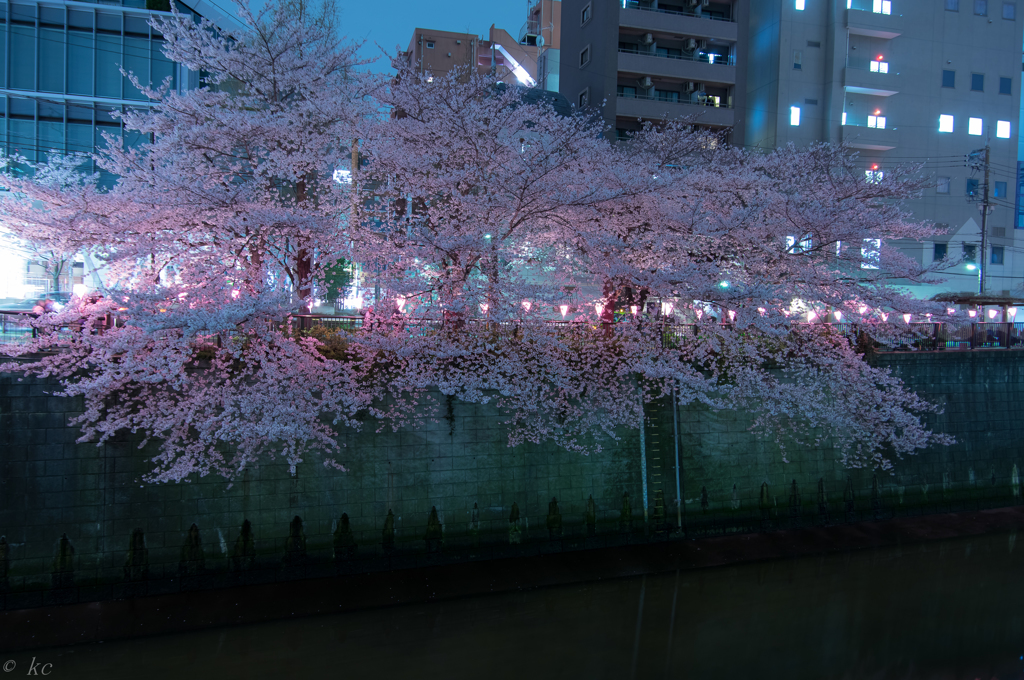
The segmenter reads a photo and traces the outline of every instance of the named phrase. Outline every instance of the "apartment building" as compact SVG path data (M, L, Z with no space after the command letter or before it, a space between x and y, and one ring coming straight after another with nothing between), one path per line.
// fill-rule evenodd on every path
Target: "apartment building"
M744 124L748 0L563 0L562 15L560 90L576 106L600 106L603 117L619 138L627 138L630 132L639 129L642 121L697 115L699 124L727 131L730 143L743 144Z
M506 78L521 85L532 87L537 85L537 67L538 47L536 39L532 44L522 44L507 32L491 25L487 41L473 34L416 28L404 56L417 71L430 77L443 76L456 67L474 69L481 75L493 73L499 78Z
M559 92L559 75L561 51L561 0L538 0L529 7L527 20L520 31L519 44L537 46L537 86L548 91Z
M969 261L944 273L950 281L938 286L913 286L914 295L925 298L942 291L978 292L980 264L986 268L986 294L1020 296L1024 262L1024 221L1015 220L1017 149L1021 99L1019 70L1024 21L1014 0L783 0L751 3L749 60L746 83L745 143L767 149L790 143L802 146L818 141L845 142L858 152L867 182L884 175L886 169L902 163L922 163L930 184L920 199L907 203L915 218L940 225L946 234L928 243L904 243L900 246L925 266L944 257L966 255ZM986 252L982 252L981 207L986 190L993 206L988 213ZM986 188L981 154L966 163L967 155L989 147L989 181Z

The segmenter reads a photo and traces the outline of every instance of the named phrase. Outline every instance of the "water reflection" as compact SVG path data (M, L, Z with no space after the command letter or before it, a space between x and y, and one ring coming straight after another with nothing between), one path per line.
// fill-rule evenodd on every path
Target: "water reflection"
M297 678L301 677L378 678L756 678L1021 678L1024 667L1024 548L1015 551L1016 535L1002 534L896 548L615 580L434 603L12 655L24 670L31 656L53 663L54 678Z

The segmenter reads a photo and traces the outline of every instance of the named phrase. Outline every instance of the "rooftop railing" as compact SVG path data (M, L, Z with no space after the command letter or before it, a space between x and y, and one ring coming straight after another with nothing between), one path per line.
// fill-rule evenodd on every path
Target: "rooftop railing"
M712 53L702 53L696 52L690 55L684 54L676 54L658 53L653 50L644 49L639 46L635 47L624 47L620 46L617 52L646 56L704 63L715 65L726 65L730 66L735 65L735 59L733 55L720 55Z

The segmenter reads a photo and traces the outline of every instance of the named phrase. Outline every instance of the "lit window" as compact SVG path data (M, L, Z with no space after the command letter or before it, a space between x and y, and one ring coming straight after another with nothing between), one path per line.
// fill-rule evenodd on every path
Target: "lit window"
M983 124L982 119L979 118L969 117L968 132L969 135L978 136L982 135Z
M939 126L938 131L951 133L954 129L954 117L951 115L939 115Z
M864 239L862 247L862 258L861 269L878 269L880 261L880 253L881 241L878 239Z
M996 132L996 137L999 138L1006 139L1010 138L1011 134L1011 125L1010 121L997 121Z
M581 25L586 24L590 20L591 16L591 5L589 4L581 11Z
M1000 265L1004 264L1004 246L992 246L991 251L990 264L996 265Z
M870 128L875 128L884 129L886 126L886 119L884 116L870 115L868 117L868 122L867 126Z
M938 177L937 179L936 192L940 194L950 194L951 177Z
M798 11L803 11L805 8L805 0L795 0L795 9Z
M888 62L874 60L870 62L870 71L873 72L884 73L888 73Z
M852 0L847 0L847 9L851 9L852 7Z
M1007 182L1003 181L996 181L994 184L994 198L1005 198L1007 193Z
M790 122L791 126L800 126L800 107L795 106L791 106L790 111Z
M865 170L865 178L868 183L879 183L883 179L884 175L884 171L879 170L875 169Z
M980 190L980 180L977 178L967 178L965 186L966 188L966 195L970 198L977 197Z
M847 122L847 114L844 110L844 112L842 112L842 120L841 124L846 126Z
M887 15L891 14L891 0L873 0L872 11L875 13L879 13Z

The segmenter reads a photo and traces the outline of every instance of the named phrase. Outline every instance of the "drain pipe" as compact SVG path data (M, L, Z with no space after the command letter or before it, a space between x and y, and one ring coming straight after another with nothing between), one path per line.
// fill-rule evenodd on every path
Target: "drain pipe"
M673 421L674 441L675 463L675 479L677 491L677 526L680 531L682 530L682 505L680 475L679 442L678 419L678 407L676 387L675 381L673 382L672 391Z
M640 455L644 517L645 528L648 522L648 490L647 477L646 454L645 427L645 413L642 387L640 393L641 418L640 433Z

